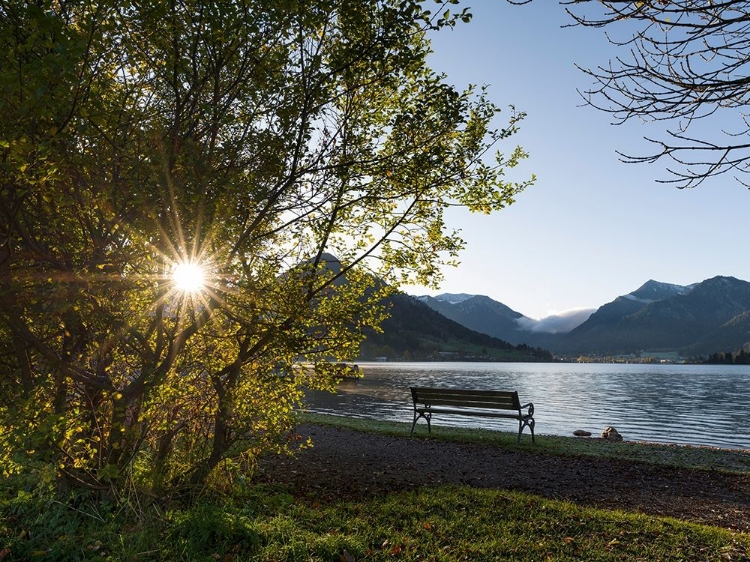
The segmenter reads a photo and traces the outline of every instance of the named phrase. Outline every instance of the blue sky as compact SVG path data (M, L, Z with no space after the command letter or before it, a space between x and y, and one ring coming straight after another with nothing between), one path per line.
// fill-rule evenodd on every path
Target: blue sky
M750 281L750 262L747 258L747 208L750 192L729 176L711 180L694 190L681 190L654 181L668 178L664 163L637 165L620 163L615 150L643 154L651 149L642 136L662 137L664 125L635 122L614 127L611 116L583 105L577 90L589 87L592 81L573 65L589 67L605 64L619 52L607 43L602 30L560 27L570 21L561 6L551 0L537 0L526 6L512 6L501 0L475 0L464 4L472 7L473 21L433 36L432 68L448 74L448 81L460 87L472 84L488 84L493 101L502 108L512 104L528 114L514 140L530 153L530 158L510 176L519 180L536 173L537 183L519 196L513 206L487 217L459 211L449 213L449 225L460 229L467 245L458 268L447 268L440 291L411 287L406 290L414 295L459 292L487 295L530 317L537 318L573 309L595 307L634 290L649 279L686 285L722 274Z

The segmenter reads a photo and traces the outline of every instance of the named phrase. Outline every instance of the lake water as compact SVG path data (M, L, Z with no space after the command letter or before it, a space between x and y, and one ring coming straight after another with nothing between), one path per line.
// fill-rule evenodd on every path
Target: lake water
M392 421L413 421L410 386L434 386L481 389L517 390L522 403L533 402L535 407L536 434L567 435L578 429L588 430L596 437L606 426L615 426L627 441L644 441L750 449L750 366L658 365L612 364L460 363L359 363L364 378L342 382L336 395L317 392L310 393L308 400L310 410L315 412ZM515 421L452 416L436 416L433 420L434 425L478 427L514 431Z

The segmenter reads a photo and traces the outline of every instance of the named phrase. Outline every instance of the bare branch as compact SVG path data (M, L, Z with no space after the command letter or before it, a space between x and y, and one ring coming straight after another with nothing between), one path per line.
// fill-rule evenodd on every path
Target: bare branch
M663 140L647 139L659 149L648 156L622 155L625 162L654 162L665 157L679 166L668 169L673 178L665 181L681 188L697 186L708 178L734 171L744 173L750 156L747 126L739 131L715 130L713 137L723 136L730 141L725 143L703 140L687 134L697 120L716 123L719 111L744 109L750 101L750 2L743 0L706 1L680 0L665 2L658 0L635 1L625 0L567 0L562 3L576 26L606 29L609 43L628 50L605 65L594 68L581 68L593 81L593 86L580 93L588 105L612 114L616 125L634 119L668 123L667 138Z

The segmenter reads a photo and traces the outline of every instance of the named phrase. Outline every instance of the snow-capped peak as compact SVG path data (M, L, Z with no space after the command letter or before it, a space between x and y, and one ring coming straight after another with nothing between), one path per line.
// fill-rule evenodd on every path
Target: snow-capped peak
M469 294L459 293L461 294L443 293L445 294L436 295L434 298L439 301L451 304L457 304L467 300L474 297L476 295Z

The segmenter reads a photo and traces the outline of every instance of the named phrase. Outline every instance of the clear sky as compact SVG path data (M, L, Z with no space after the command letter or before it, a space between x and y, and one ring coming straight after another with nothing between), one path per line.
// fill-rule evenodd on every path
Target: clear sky
M714 179L693 190L681 190L654 181L668 178L664 164L640 165L620 163L616 149L643 155L651 150L643 135L662 137L663 125L636 122L614 127L611 116L584 105L577 89L585 90L592 81L573 65L604 65L619 52L607 43L602 30L560 27L570 22L562 7L552 0L537 0L526 6L511 6L503 0L469 0L462 4L471 6L474 19L433 37L432 68L447 73L449 82L464 88L468 83L489 85L493 101L502 108L511 104L528 113L513 141L530 152L530 158L510 176L519 180L536 173L538 182L519 196L513 206L487 217L457 210L448 216L449 225L460 229L467 245L458 268L447 268L440 291L408 287L410 294L467 293L487 295L534 319L572 309L595 307L634 290L649 279L685 285L723 274L750 281L750 260L748 256L748 207L750 192L730 176Z

